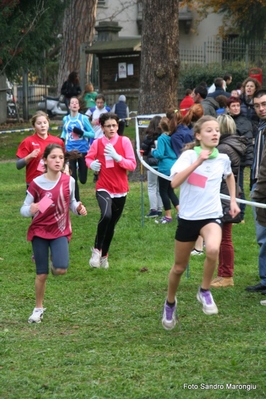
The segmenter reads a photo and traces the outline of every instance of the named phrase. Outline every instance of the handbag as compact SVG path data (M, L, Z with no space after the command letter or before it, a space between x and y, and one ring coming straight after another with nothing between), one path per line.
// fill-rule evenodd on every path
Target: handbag
M230 210L230 202L227 200L222 200L224 199L221 200L223 209L223 215L221 219L222 223L232 223L236 224L240 223L242 219L241 216L240 212L234 217L233 218L229 212ZM236 189L236 197L240 198L240 196L241 190L239 185L239 181L240 165L239 167L237 176Z

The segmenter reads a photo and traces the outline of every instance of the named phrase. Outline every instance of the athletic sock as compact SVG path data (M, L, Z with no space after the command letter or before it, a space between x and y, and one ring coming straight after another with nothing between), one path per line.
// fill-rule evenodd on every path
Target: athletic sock
M175 302L173 303L169 303L167 299L167 305L170 307L174 307L175 306Z

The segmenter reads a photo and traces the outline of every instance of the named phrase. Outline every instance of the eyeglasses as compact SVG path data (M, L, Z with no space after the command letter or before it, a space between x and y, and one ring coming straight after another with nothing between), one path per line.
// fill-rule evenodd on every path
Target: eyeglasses
M117 124L113 124L111 125L104 125L104 127L108 128L108 129L117 127Z
M265 108L266 108L266 102L263 102L259 104L254 104L254 108L256 109L260 109L260 107Z

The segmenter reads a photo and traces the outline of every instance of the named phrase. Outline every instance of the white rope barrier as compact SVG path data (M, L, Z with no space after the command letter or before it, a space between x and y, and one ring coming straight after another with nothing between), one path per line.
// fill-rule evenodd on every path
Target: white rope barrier
M159 172L152 167L146 163L141 154L140 145L139 132L139 128L147 128L150 120L155 116L165 116L165 114L155 114L153 115L139 115L135 117L135 121L136 141L136 149L137 155L140 161L144 167L153 173L167 180L171 181L170 177ZM238 198L236 198L236 202L260 208L266 208L266 204L245 200ZM220 198L226 200L230 201L230 196L224 194L220 194Z

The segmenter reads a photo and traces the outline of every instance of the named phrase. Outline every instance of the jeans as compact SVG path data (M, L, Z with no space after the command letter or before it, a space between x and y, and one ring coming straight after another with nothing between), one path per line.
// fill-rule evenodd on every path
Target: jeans
M162 211L163 203L159 192L159 188L158 177L156 174L149 170L147 170L147 174L148 192L149 201L151 210Z
M221 277L233 277L234 265L234 249L232 241L232 223L224 223L222 229L222 238L219 255L218 276Z
M262 226L257 222L256 217L256 210L254 206L253 208L253 213L255 221L256 236L257 242L260 245L259 254L258 264L259 268L259 275L261 280L261 284L265 285L266 287L266 227ZM256 182L252 187L251 196L256 186Z

